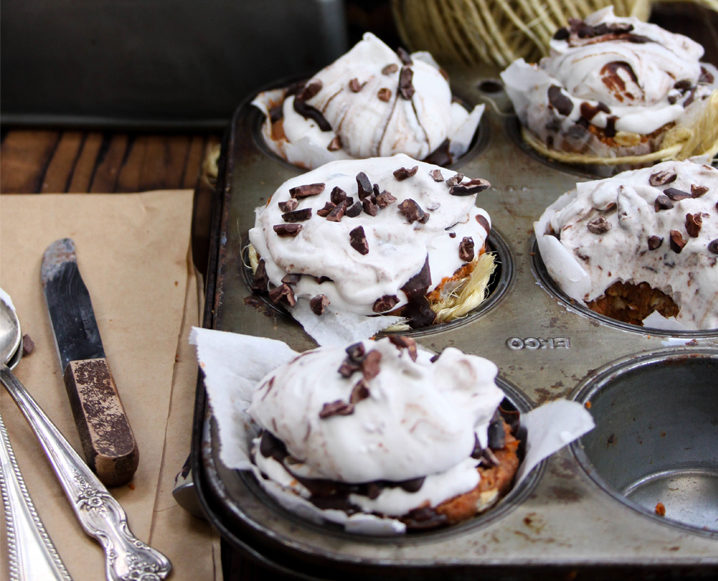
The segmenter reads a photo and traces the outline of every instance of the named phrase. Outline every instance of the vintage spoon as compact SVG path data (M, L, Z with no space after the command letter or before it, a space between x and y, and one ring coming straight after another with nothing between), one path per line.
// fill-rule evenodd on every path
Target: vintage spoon
M4 507L7 532L9 560L9 576L14 581L39 579L58 580L72 580L37 512L27 489L15 457L2 417L0 415L0 482ZM22 355L22 345L20 325L13 326L7 309L0 307L0 361L14 369ZM6 306L5 297L0 294L0 302Z
M106 552L105 569L107 579L111 581L132 580L153 581L166 578L171 569L171 563L165 556L136 538L129 529L126 514L121 506L89 468L7 366L3 363L0 367L0 379L22 412L38 438L63 488L80 523L87 534L96 539ZM16 313L7 302L0 300L0 338L14 338L19 332L20 326ZM3 361L13 354L4 353ZM15 341L7 340L9 345Z

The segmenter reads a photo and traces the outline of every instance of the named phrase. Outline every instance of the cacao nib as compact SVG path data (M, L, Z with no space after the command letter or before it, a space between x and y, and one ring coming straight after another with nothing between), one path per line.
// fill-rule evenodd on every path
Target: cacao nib
M709 188L705 186L697 185L693 184L692 186L691 184L691 193L692 197L697 198L702 196L706 193L708 192Z
M455 185L451 187L449 193L456 196L461 196L477 194L489 188L491 185L487 180L480 178L476 178L463 183Z
M314 296L310 300L310 307L313 313L317 315L322 315L329 303L329 300L327 296L323 294Z
M330 212L326 217L327 221L340 222L345 213L348 205L346 199L344 201L336 205Z
M398 205L399 212L406 218L409 223L417 222L424 223L429 219L429 214L423 211L417 202L410 198L407 198Z
M297 236L302 229L302 225L294 223L292 224L282 224L274 225L273 229L278 236L283 237L293 237Z
M692 197L690 193L684 191L676 188L668 188L662 192L673 201L678 201Z
M294 198L290 198L290 199L284 202L279 202L278 205L279 209L283 212L289 212L295 210L298 205L298 200Z
M399 66L395 63L390 63L382 68L381 72L385 75L390 75L394 73L399 70Z
M391 310L399 301L398 297L395 295L384 295L375 301L372 308L373 312L378 313L386 312Z
M295 98L294 100L293 107L296 112L303 117L315 121L319 127L321 131L331 131L331 126L321 112L313 106L307 104L305 101Z
M302 275L298 273L288 273L282 277L281 282L284 283L292 285L292 284L296 285L301 279Z
M393 172L394 177L398 181L402 181L406 179L415 175L418 170L418 166L413 166L415 167L409 168L401 167Z
M689 236L694 237L698 237L702 226L702 217L700 213L690 214L689 212L686 216L685 226Z
M400 349L405 349L407 350L412 361L416 361L418 355L416 342L413 338L401 335L389 335L390 342Z
M609 231L611 227L611 225L603 216L595 218L587 223L587 228L591 233L596 234L603 234Z
M367 175L363 172L359 172L356 177L356 181L358 186L358 196L360 200L367 196L371 195L372 191L372 184Z
M411 57L409 53L402 47L398 47L396 52L399 57L399 58L404 65L411 65L413 62Z
M654 202L654 208L656 212L673 208L674 206L670 199L665 194L661 194L657 196Z
M376 203L380 208L384 208L393 203L397 200L395 196L388 192L389 191L383 190L376 198Z
M488 235L489 232L490 234L491 227L489 222L486 217L481 214L476 214L475 218L480 225L484 228Z
M548 100L551 106L560 114L567 117L573 110L573 103L571 99L563 93L560 87L556 85L551 85L547 92Z
M663 238L656 235L653 235L648 238L648 249L650 250L654 250L658 248L662 245L663 239Z
M353 387L350 396L350 403L354 405L365 399L370 398L370 392L367 384L364 378L361 378Z
M361 202L357 201L345 211L345 215L349 217L354 217L358 216L361 212L363 207Z
M435 182L442 182L444 179L442 174L440 170L439 169L435 169L430 172L430 175Z
M431 283L431 274L429 265L428 254L420 271L409 279L400 289L405 293L410 301L418 297L423 297L426 293Z
M450 187L452 187L460 183L464 178L464 174L458 172L446 180L446 185Z
M378 212L378 206L372 201L372 197L367 197L362 200L362 205L364 212L371 216L376 216Z
M406 100L411 100L415 92L415 89L412 82L413 76L413 71L410 67L406 66L401 69L399 80L399 95Z
M714 254L718 254L718 238L709 242L707 246L708 251Z
M679 253L681 252L687 241L685 240L680 232L676 230L670 230L670 247L674 252Z
M266 272L266 267L264 259L260 259L257 267L254 273L252 285L252 290L260 292L266 292L268 285L269 281L268 276Z
M361 369L363 377L366 381L369 381L378 375L380 371L380 364L382 357L381 352L374 350L370 350L361 362Z
M649 180L649 184L654 187L666 185L676 180L677 175L674 171L663 170L650 174Z
M329 151L337 151L342 149L342 144L341 139L339 135L336 135L330 142L327 147L328 152Z
M348 346L345 350L349 359L355 362L361 362L366 354L364 345L360 342L358 342Z
M296 302L295 296L293 291L289 285L284 283L269 290L269 298L272 303L277 304L284 299L291 307L295 306Z
M391 100L392 93L390 89L384 87L379 89L377 93L377 97L383 102L387 102Z
M369 251L368 242L366 238L364 230L362 226L359 226L350 231L350 245L358 252L363 255L367 255Z
M321 90L323 85L321 80L317 79L306 85L302 91L297 95L296 99L303 101L309 100L318 94Z
M290 188L289 192L291 197L299 199L314 196L319 194L323 192L325 188L325 183L314 183L312 184L308 184L291 188Z
M325 419L337 415L351 415L354 410L354 406L350 403L345 402L341 400L336 400L336 401L324 404L319 414L320 419Z
M474 258L474 240L470 237L464 237L459 245L459 258L464 262L471 262Z
M352 92L357 93L362 89L364 85L356 78L352 78L349 82L348 87L349 85L349 88Z
M305 208L303 209L290 211L282 214L282 218L287 222L298 222L305 221L311 218L312 211L311 208Z
M330 194L330 201L334 204L338 204L342 202L347 199L347 195L345 191L336 185L332 190Z
M320 209L316 212L318 216L323 217L327 217L336 206L336 205L331 202L326 202L324 207Z
M338 372L342 377L347 378L351 376L354 373L360 370L360 366L359 363L352 361L348 359L345 359L338 368Z

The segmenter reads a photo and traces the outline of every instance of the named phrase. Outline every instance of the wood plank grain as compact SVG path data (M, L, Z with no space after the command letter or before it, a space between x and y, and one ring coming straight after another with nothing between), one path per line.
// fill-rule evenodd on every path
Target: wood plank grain
M48 165L59 139L59 132L50 130L15 130L8 132L2 142L0 153L0 191L11 193L35 193L40 191Z
M94 173L99 152L104 138L100 132L93 131L87 133L75 164L67 191L73 193L86 193L90 191L90 186Z
M128 149L130 145L130 135L122 133L120 134L106 134L103 140L103 144L100 150L97 161L94 174L89 191L95 193L109 193L118 191L118 183L120 172L125 162Z
M57 146L49 160L40 191L44 193L59 193L66 192L71 180L74 168L83 145L84 141L84 134L80 131L64 131L59 134Z

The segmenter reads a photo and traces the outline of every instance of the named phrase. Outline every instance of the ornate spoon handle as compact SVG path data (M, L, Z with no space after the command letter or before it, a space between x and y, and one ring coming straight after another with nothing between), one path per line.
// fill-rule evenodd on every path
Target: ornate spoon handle
M109 581L130 580L153 581L166 578L171 569L171 564L165 556L136 538L128 527L126 515L120 504L112 496L66 440L21 383L6 366L1 366L0 378L36 434L85 532L96 539L104 549L106 557L105 570Z
M36 511L16 461L2 417L0 419L0 478L7 530L10 578L14 581L29 581L36 579L71 581L71 577L68 572Z

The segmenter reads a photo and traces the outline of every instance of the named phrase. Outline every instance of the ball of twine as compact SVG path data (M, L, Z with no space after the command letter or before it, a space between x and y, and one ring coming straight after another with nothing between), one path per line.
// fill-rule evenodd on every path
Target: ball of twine
M521 57L532 63L547 54L549 41L558 28L566 25L569 18L583 18L589 14L612 4L616 16L634 16L646 21L650 14L651 0L419 0L392 0L392 10L399 34L404 44L412 50L428 50L440 63L459 63L468 64L489 63L504 67ZM696 2L718 11L718 0L686 0Z

